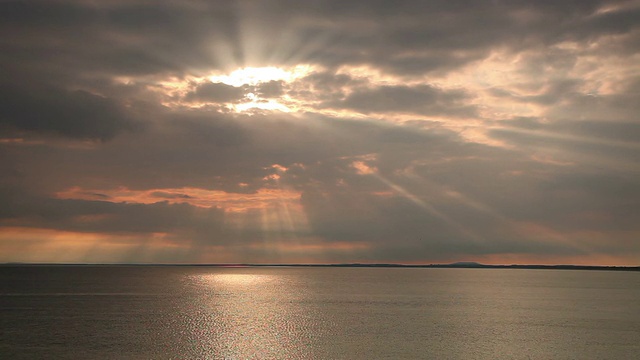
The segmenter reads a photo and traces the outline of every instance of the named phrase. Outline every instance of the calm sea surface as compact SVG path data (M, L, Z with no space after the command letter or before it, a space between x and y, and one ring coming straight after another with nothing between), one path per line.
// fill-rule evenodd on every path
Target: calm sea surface
M0 359L63 359L397 359L640 359L640 272L477 269L307 268L115 267L0 267Z

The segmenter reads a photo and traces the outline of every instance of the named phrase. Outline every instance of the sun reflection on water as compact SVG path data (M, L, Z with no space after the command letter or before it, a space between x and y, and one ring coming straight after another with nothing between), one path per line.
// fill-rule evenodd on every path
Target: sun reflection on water
M188 316L188 329L190 340L199 356L218 359L280 359L305 358L304 354L309 351L309 345L298 329L300 322L299 306L286 298L293 292L289 288L291 283L289 278L267 274L252 273L250 269L218 269L215 273L197 274L188 279L197 294L193 299L191 312Z
M235 286L233 287L242 286L251 286L256 285L260 283L268 282L274 278L267 275L246 274L228 273L224 273L226 274L203 275L203 280L210 283L212 285Z

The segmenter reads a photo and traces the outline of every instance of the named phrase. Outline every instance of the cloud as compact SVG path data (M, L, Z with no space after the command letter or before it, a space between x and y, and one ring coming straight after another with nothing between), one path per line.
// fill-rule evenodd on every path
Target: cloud
M259 95L266 98L278 97L284 93L283 87L284 87L283 81L270 80L271 81L260 84L257 88Z
M212 229L221 227L223 219L222 211L214 207L205 209L182 203L174 204L164 201L147 204L136 203L116 202L105 200L91 200L59 199L47 196L35 195L27 191L14 188L4 188L0 193L3 199L3 204L0 214L4 225L23 226L69 231L89 232L118 233L143 233L185 231L189 229Z
M0 3L0 31L12 35L0 41L0 118L0 242L26 231L52 247L79 246L76 240L127 244L129 250L102 258L136 260L135 246L158 250L156 259L188 261L436 261L510 258L529 259L607 259L620 264L639 254L638 233L638 100L637 52L640 36L638 2L605 0L571 1L307 1L279 0L231 2L181 1L64 1L5 1ZM232 86L219 81L239 68L279 67L279 77ZM12 246L10 257L20 260L20 252Z
M75 138L83 138L107 140L125 131L130 131L139 126L125 108L113 100L81 90L69 91L54 88L28 89L19 89L8 87L1 87L0 94L4 101L0 104L0 124L20 130L58 134Z
M168 192L160 191L155 191L151 193L152 196L160 198L169 199L190 199L193 197L192 196L185 194Z
M191 92L187 94L186 99L191 101L198 100L208 102L234 102L242 99L245 95L246 90L241 87L236 87L221 83L214 83L208 82L199 85Z
M469 96L462 91L448 90L441 90L428 85L414 87L402 86L386 86L360 89L356 89L342 101L328 105L334 107L341 107L365 113L376 112L412 112L424 115L461 115L474 116L473 106L464 104L463 100L467 100Z

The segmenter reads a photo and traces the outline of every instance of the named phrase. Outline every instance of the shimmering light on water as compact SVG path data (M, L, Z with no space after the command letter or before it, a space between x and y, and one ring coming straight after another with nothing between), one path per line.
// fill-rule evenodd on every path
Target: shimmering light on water
M101 358L168 359L474 359L630 359L640 353L640 274L628 272L528 270L296 268L124 267L0 267L0 358L29 358L84 359Z
M197 296L192 297L195 317L187 315L191 337L190 342L196 344L199 351L198 357L232 359L264 359L268 358L287 359L299 358L305 351L305 324L298 315L301 309L291 298L283 299L281 294L291 292L287 290L289 277L267 274L241 273L224 271L211 274L201 274L190 276L189 281L197 291Z

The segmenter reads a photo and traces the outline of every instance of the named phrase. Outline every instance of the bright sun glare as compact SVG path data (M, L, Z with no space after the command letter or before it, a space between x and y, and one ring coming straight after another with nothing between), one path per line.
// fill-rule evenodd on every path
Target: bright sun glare
M254 86L265 82L282 80L285 81L290 81L294 75L292 73L276 67L247 67L245 68L237 69L227 75L218 75L210 76L209 79L213 82L219 82L236 87L239 87L245 85L250 85Z
M274 110L288 112L292 110L286 105L282 103L282 99L265 98L260 95L256 88L261 84L273 81L280 81L284 83L289 83L310 73L311 71L310 67L305 65L299 65L286 70L278 67L248 67L237 69L228 74L218 74L207 77L211 82L218 83L222 83L236 87L250 86L250 88L245 97L245 102L234 104L233 107L236 111L246 111L251 109Z

